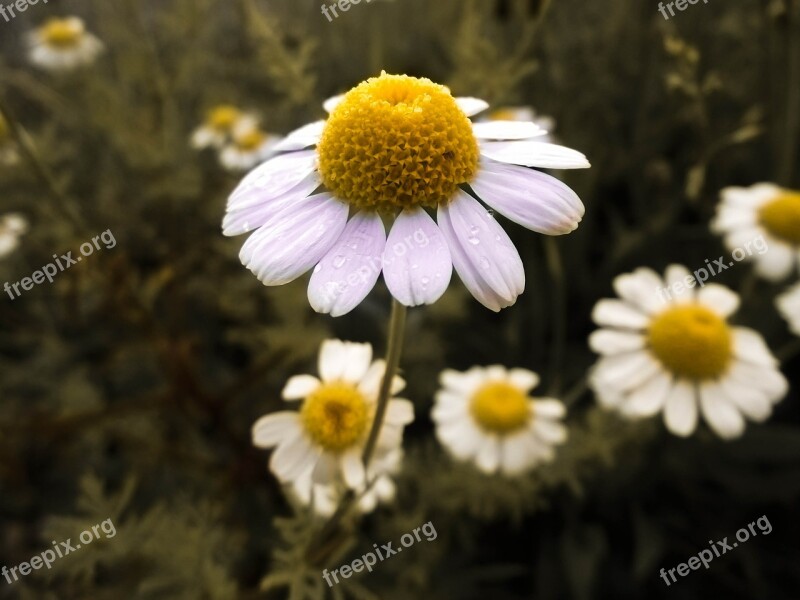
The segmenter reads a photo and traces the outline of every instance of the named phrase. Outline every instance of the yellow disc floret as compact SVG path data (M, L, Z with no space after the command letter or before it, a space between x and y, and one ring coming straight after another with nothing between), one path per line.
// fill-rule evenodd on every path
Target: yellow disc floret
M723 374L731 362L732 354L732 338L730 329L725 321L709 309L696 304L689 304L668 309L656 317L650 326L648 336L651 349L664 366L675 375L696 380L715 378Z
M214 129L223 132L229 131L241 117L241 113L236 107L229 105L220 105L209 111L207 118L207 123Z
M478 389L471 399L470 409L475 420L482 428L490 432L503 434L522 428L528 423L531 415L531 405L529 399L520 389L506 382L490 382Z
M62 48L74 46L79 42L85 31L84 23L78 18L71 17L63 19L54 18L46 22L40 30L40 34L43 41L48 45Z
M365 398L353 385L341 382L324 383L305 400L301 413L301 420L306 431L313 441L326 450L334 452L342 451L356 444L366 434L371 414L371 410Z
M429 80L383 73L380 77L368 79L350 91L330 115L318 146L319 168L323 184L339 198L361 209L395 212L399 209L418 206L435 207L450 200L459 185L469 182L477 171L479 151L470 120L459 107L448 89Z
M235 136L234 143L241 150L247 152L256 150L266 141L267 135L263 132L257 129L251 129Z
M769 233L779 239L795 245L800 245L800 192L786 191L761 207L759 211L759 220Z

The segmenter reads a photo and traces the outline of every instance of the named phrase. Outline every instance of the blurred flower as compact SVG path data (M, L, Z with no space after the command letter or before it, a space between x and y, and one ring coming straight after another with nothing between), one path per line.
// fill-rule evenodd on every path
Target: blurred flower
M16 146L11 136L8 125L1 113L0 116L0 165L9 166L18 163L19 157Z
M592 349L602 355L591 374L590 383L602 405L615 409L630 418L650 417L663 410L666 428L676 435L687 436L695 431L698 419L698 404L705 420L720 437L728 439L740 436L745 429L745 417L761 423L771 415L773 404L782 399L787 390L787 383L761 335L752 329L732 326L726 321L739 307L739 296L722 285L708 284L696 291L685 285L692 277L684 266L672 265L667 268L664 280L651 269L643 268L616 278L613 287L623 300L601 299L593 310L593 320L604 328L592 333L588 341ZM667 301L657 292L665 287L674 291L674 297Z
M796 284L786 292L777 298L776 304L780 313L789 323L790 330L800 337L800 284Z
M9 213L0 218L0 258L7 256L18 247L20 238L28 231L29 227L27 220L21 214L15 213Z
M356 490L365 484L366 477L362 455L372 424L380 385L385 369L384 360L372 361L372 349L370 345L327 339L321 346L318 365L321 380L309 374L291 377L281 393L286 401L303 401L299 411L284 411L262 417L253 425L253 444L263 448L277 447L270 461L270 469L284 483L294 482L308 475L317 483L329 484L341 478L348 487ZM379 464L385 455L401 447L404 426L414 419L413 405L408 400L394 398L389 401L384 422L377 442L375 459ZM399 377L394 377L391 394L396 394L404 388L405 382Z
M761 183L748 188L734 187L724 188L721 193L722 198L711 226L715 233L723 235L726 246L731 250L744 246L760 236L765 239L768 251L750 257L755 261L756 273L771 281L783 280L796 270L800 256L800 192L783 189L770 183Z
M87 32L83 21L77 17L67 17L62 19L56 18L50 19L46 23L29 34L30 51L29 56L32 63L44 69L54 71L71 70L81 66L93 63L103 49L103 45L97 37Z
M235 128L243 123L251 127L257 127L258 119L252 114L244 112L232 105L222 104L214 107L208 111L203 122L193 133L191 139L192 146L197 149L213 148L220 149L230 142Z
M473 124L468 117L487 109L487 103L473 98L453 98L448 89L428 80L383 74L360 84L348 93L325 102L329 120L312 123L293 132L275 148L282 153L249 173L230 197L222 227L226 235L237 235L257 229L241 248L240 259L265 285L285 285L314 267L308 289L309 304L319 312L340 316L355 308L373 288L381 272L392 295L405 306L434 303L448 287L453 267L475 298L494 311L512 305L524 288L525 276L521 258L507 234L480 202L462 187L467 186L497 212L534 231L554 236L575 230L585 211L582 202L570 188L548 174L526 168L588 168L587 158L575 150L534 140L545 133L533 123L500 121ZM381 215L394 219L387 239ZM438 225L425 209L437 211Z
M261 130L257 123L245 120L239 122L233 129L230 142L221 150L219 156L221 164L227 169L233 171L247 171L263 161L273 154L273 150L282 138L267 133Z
M396 487L392 475L399 470L402 459L402 450L398 448L371 461L368 469L365 483L355 490L358 500L356 507L360 512L365 514L373 511L379 503L387 504L393 501L396 494ZM347 489L341 480L325 484L313 482L312 471L310 469L291 483L290 492L303 506L311 506L316 514L325 517L329 517L335 512Z
M559 400L545 398L531 399L529 392L538 385L539 377L533 372L522 369L509 369L497 365L486 367L474 367L464 373L446 369L439 378L443 388L436 395L432 416L436 426L437 437L456 459L463 461L473 461L481 471L490 474L500 471L506 475L512 476L530 469L539 463L552 461L554 454L554 446L563 443L567 437L567 429L561 422L567 410Z
M539 137L538 141L553 143L555 138L551 135L556 126L555 121L552 117L543 115L538 115L532 107L522 106L518 107L503 107L490 111L485 119L481 119L481 121L500 121L523 122L532 122L547 133Z

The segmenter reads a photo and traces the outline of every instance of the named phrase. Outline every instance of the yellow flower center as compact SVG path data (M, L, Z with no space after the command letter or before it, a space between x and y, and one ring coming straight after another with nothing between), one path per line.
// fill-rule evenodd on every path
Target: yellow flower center
M266 139L266 134L257 129L253 129L239 135L237 135L234 141L235 145L241 150L246 152L253 151L260 147Z
M59 47L68 47L76 45L84 34L85 29L83 24L80 20L73 18L65 19L52 19L43 25L40 31L42 39L48 45Z
M222 132L228 132L238 120L242 114L236 107L228 105L222 105L214 108L208 113L207 122L212 128Z
M795 245L800 245L800 192L787 191L760 208L759 213L759 221L774 237Z
M709 379L718 377L727 369L732 357L732 338L730 329L726 322L709 309L696 304L691 304L668 309L656 317L650 326L648 335L650 347L662 364L675 375L692 379Z
M508 108L501 108L503 109L498 109L488 114L488 119L492 121L517 121L517 113L514 109Z
M530 399L521 391L513 385L503 382L491 382L479 388L472 398L470 406L473 417L482 428L490 432L504 434L524 427L529 421L531 414Z
M450 200L460 184L468 183L477 171L479 153L471 122L459 107L447 88L425 79L383 73L379 77L369 79L348 92L329 117L318 145L319 169L323 183L338 197L358 208L391 212L403 208L420 206L435 207Z
M341 382L333 382L324 384L306 398L301 411L301 420L311 439L326 450L336 452L349 448L359 441L367 431L372 411L363 395L352 385Z

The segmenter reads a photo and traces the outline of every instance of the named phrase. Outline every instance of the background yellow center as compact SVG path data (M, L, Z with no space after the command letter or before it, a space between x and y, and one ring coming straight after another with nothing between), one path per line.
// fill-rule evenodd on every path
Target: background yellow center
M800 245L800 192L787 192L772 200L759 209L759 220L770 233L776 237L795 245Z
M338 382L324 384L306 399L301 412L301 420L307 432L314 442L330 451L341 451L355 444L366 432L370 416L367 403L362 394L352 385Z
M222 105L211 110L208 115L208 122L212 128L222 131L228 131L240 117L240 111L232 106L226 105Z
M424 206L432 208L451 199L458 185L469 182L477 170L479 153L471 122L457 104L447 88L427 80L404 76L384 75L367 80L349 92L329 117L318 147L320 173L325 186L337 196L359 208L394 212L405 207Z
M649 343L654 353L667 369L676 375L693 379L703 379L714 378L722 374L729 364L732 354L732 343L730 329L726 322L709 309L693 304L669 309L654 319L649 330Z
M480 426L486 430L498 433L506 433L524 427L528 422L531 413L529 398L517 388L505 382L492 382L481 387L473 396L470 407L473 416Z
M82 36L84 29L80 22L70 19L53 19L46 23L41 30L42 39L49 45L62 47L75 45Z

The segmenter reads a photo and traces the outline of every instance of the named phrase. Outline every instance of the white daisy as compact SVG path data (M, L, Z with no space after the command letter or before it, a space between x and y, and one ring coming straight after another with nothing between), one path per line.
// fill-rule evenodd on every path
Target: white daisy
M32 63L46 70L57 71L67 71L75 68L93 63L103 49L103 44L98 38L86 31L84 22L79 17L51 18L46 23L29 34L29 42L30 46L29 57Z
M328 484L340 478L349 488L357 490L365 484L366 478L362 455L373 421L380 384L385 371L385 362L381 360L373 362L371 345L327 340L321 346L319 358L319 378L307 374L290 378L282 392L284 399L291 402L303 400L299 411L284 411L262 417L253 425L253 444L263 448L276 448L270 460L270 469L283 483L290 483L311 473L314 482ZM389 400L384 421L376 446L376 460L401 446L404 427L414 419L413 406L409 400L394 398ZM394 376L391 393L396 394L406 385L400 377Z
M514 303L526 284L522 260L507 234L477 197L501 214L534 231L552 235L568 234L578 226L585 208L573 190L548 174L528 168L585 168L590 165L580 152L536 139L545 133L533 123L500 121L473 124L468 117L487 109L487 103L473 98L453 98L448 89L429 80L382 74L325 103L329 119L312 123L292 132L275 149L281 153L247 175L230 197L222 229L227 236L255 231L243 245L239 258L266 285L283 285L314 269L308 287L309 304L319 312L340 316L355 308L373 288L381 272L392 295L406 307L434 303L447 289L454 268L474 297L495 312ZM388 237L381 215L393 220ZM436 222L427 211L436 211Z
M555 121L552 117L544 115L539 115L532 107L524 106L509 106L495 109L488 113L484 120L491 121L532 122L547 133L539 137L537 141L547 142L551 143L555 141L552 133L555 129L556 125Z
M265 132L261 130L258 124L247 120L243 120L236 124L233 129L230 141L221 151L219 156L221 164L227 169L233 171L247 171L268 158L273 154L275 146L280 142L281 138Z
M27 232L29 227L28 222L23 216L17 213L11 213L3 216L0 220L0 258L7 256L18 247L21 236Z
M800 336L800 284L796 284L776 299L776 304L780 313L789 323L790 330L796 335Z
M259 119L253 114L245 112L230 104L222 104L215 106L207 111L203 123L192 132L191 143L194 148L199 149L211 148L220 149L230 142L235 128L242 123L256 127Z
M528 393L539 384L539 376L532 372L522 369L509 369L497 365L486 367L475 367L463 373L447 369L440 375L441 390L436 394L432 417L436 425L436 436L457 460L474 462L481 471L490 475L499 471L508 476L516 475L554 458L554 446L563 443L567 437L567 429L561 422L567 410L559 400L545 398L532 399Z
M769 183L761 183L748 188L730 187L722 190L722 199L717 208L717 214L711 225L713 231L724 236L725 245L732 251L740 251L742 256L755 261L755 270L760 276L772 281L781 281L796 272L800 256L800 192L784 189Z
M664 280L649 268L640 268L632 273L621 275L614 280L614 287L621 299L605 299L598 302L593 310L593 320L603 328L592 333L588 341L592 349L602 355L591 373L590 383L602 405L619 411L630 418L649 417L663 411L666 428L676 435L687 436L695 431L698 419L698 407L706 422L720 437L728 439L740 436L745 429L745 417L761 423L771 415L773 405L783 398L787 390L787 383L761 335L751 329L731 325L726 321L739 307L739 296L720 284L707 284L696 291L686 284L694 279L684 266L672 265L667 268ZM661 291L665 288L673 291L665 297Z
M381 456L377 456L371 461L367 471L366 482L355 490L358 500L356 504L357 510L363 514L371 513L379 504L388 504L394 500L396 493L396 486L392 477L399 469L402 459L402 450L398 448ZM310 469L291 483L290 492L303 506L311 506L315 513L324 517L329 517L336 511L348 487L340 480L327 483L318 483L313 480L313 470Z

